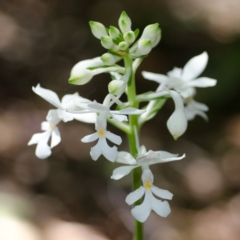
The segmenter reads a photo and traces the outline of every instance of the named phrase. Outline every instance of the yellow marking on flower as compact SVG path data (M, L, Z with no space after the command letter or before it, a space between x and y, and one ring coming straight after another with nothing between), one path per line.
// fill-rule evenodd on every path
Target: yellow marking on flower
M52 131L53 129L53 127L50 123L48 129L49 127L49 131Z
M146 189L150 189L152 185L148 180L144 185L144 186Z
M105 135L105 131L102 129L101 128L98 132L98 133L100 137L104 137Z

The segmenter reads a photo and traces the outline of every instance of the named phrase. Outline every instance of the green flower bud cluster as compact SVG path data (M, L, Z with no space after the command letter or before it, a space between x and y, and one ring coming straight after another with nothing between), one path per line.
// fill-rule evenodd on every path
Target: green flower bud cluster
M109 52L102 55L101 59L105 65L109 66L114 64L119 61L128 53L132 59L139 58L143 57L150 53L153 47L157 45L161 38L161 31L158 24L152 24L147 26L144 30L141 37L136 42L139 32L139 28L134 31L132 29L132 23L129 17L126 12L122 12L118 21L119 29L113 26L107 28L101 23L92 21L89 23L92 32L94 36L100 40L103 47Z

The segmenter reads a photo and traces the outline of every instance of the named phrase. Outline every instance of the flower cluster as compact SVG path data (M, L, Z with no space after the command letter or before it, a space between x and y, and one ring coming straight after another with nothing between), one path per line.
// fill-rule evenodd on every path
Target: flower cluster
M169 119L167 123L168 128L173 137L177 138L185 132L187 128L187 120L191 120L195 118L196 114L202 117L206 120L208 119L205 112L208 111L208 107L204 104L198 102L193 99L196 94L196 87L202 88L211 87L216 85L216 80L206 77L197 78L204 70L207 64L208 60L208 54L204 52L199 55L194 57L187 62L183 69L175 68L166 75L159 74L143 71L142 74L145 79L150 80L157 82L159 86L156 91L157 92L161 93L161 91L168 91L171 89L175 91L169 91L175 103L176 109ZM178 125L175 123L178 122Z
M49 110L46 120L41 126L43 132L34 134L28 144L37 144L36 155L40 158L48 158L51 154L51 149L60 143L61 137L57 126L61 121L66 122L74 120L95 124L95 132L82 138L82 143L98 142L90 150L90 156L95 162L102 155L111 162L126 164L114 170L111 178L115 180L120 179L132 171L138 171L139 175L139 186L126 197L126 203L130 205L134 204L132 211L134 218L141 222L145 221L152 210L162 217L166 217L171 212L169 204L166 200L171 200L173 195L167 190L160 189L153 184L154 176L150 169L151 165L184 159L185 155L180 156L163 151L146 151L145 146L139 147L138 132L145 122L153 118L161 108L168 98L173 98L175 109L167 121L167 127L175 140L186 131L188 122L198 115L206 119L207 106L194 100L197 87L208 87L216 85L216 80L205 77L198 77L206 67L208 56L205 52L189 60L183 69L175 68L165 75L147 72L142 73L145 79L152 80L160 84L155 91L137 95L135 85L135 72L142 61L159 42L161 38L161 31L158 23L147 25L138 39L139 30L132 31L131 20L124 11L120 17L118 23L119 29L112 26L106 28L102 23L90 21L90 27L94 36L101 40L101 44L108 52L99 57L78 62L72 69L70 74L69 83L77 85L82 85L88 83L96 75L103 73L109 73L111 77L108 87L109 92L102 103L83 98L78 93L65 95L60 102L56 93L40 86L33 87L33 91L56 108ZM127 134L131 148L131 153L117 150L123 141L121 137L107 130L108 122ZM122 102L121 97L125 93L128 101ZM145 106L140 109L139 102L148 102ZM144 199L140 205L136 204L144 195ZM125 66L115 64L122 60ZM112 142L113 146L108 146L108 141ZM142 185L140 183L141 175ZM50 137L51 141L49 146Z

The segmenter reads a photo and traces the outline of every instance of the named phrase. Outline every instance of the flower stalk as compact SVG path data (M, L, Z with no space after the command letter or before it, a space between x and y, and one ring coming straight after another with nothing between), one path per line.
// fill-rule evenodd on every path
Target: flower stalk
M136 89L135 78L135 74L133 70L133 62L131 58L130 58L128 54L124 57L124 62L126 70L127 68L131 68L131 73L128 82L128 86L127 91L128 101L132 107L138 108L139 104L136 100ZM139 133L138 116L136 115L131 115L133 116L129 116L129 124L130 130L128 135L127 133L129 143L130 153L135 157L137 157L138 153L137 144L140 140L136 139L135 128L138 133ZM133 189L134 190L138 189L141 185L141 169L139 168L135 168L137 169L133 169L132 175L132 179ZM142 240L144 239L143 228L143 224L137 220L133 220L135 221L134 226L134 240ZM134 203L134 206L141 204L141 200L139 200Z

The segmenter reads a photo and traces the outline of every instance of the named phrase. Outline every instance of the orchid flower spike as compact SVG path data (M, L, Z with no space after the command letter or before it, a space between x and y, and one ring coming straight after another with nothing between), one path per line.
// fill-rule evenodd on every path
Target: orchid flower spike
M170 214L171 210L168 202L166 201L162 201L156 198L153 194L160 198L170 200L172 199L173 194L167 190L164 190L157 187L153 185L154 176L149 168L145 168L142 174L142 178L143 186L137 189L133 192L128 195L125 200L127 204L131 205L135 202L142 198L145 195L143 202L139 205L134 207L131 211L132 214L134 218L140 222L145 222L148 217L149 217L151 210L155 211L156 213L162 217L166 217Z
M83 109L76 106L75 101L77 101L83 103L91 103L91 101L87 99L80 97L78 93L65 95L62 99L62 101L60 101L58 95L54 92L50 90L43 88L42 88L39 83L36 87L33 87L33 91L38 95L57 108L57 112L58 118L65 122L71 121L75 119L76 120L88 123L95 123L96 121L96 114L94 113L90 113L82 115L77 114L73 114L69 112L66 111L66 109L74 110L79 109L77 110L81 110Z
M180 160L184 158L185 154L179 157L178 156L177 154L172 154L165 151L155 151L149 150L148 153L143 145L140 149L140 153L137 157L136 160L130 153L122 151L120 153L119 151L116 161L117 162L125 164L127 164L130 166L123 166L119 167L114 170L112 175L111 178L115 180L118 180L130 173L132 170L138 167L142 167L151 165L159 163L163 163L167 162Z
M51 154L51 149L60 143L61 139L60 133L58 127L56 127L57 125L61 120L58 116L57 110L50 110L48 113L47 118L46 116L47 121L42 122L41 127L41 129L45 132L34 134L28 143L28 145L37 144L36 150L35 153L38 158L43 159L48 158ZM51 137L51 144L49 147L48 142Z

